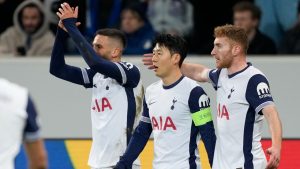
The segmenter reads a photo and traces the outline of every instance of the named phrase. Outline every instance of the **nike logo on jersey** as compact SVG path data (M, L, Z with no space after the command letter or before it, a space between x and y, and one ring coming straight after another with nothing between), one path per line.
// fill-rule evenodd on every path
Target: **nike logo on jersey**
M149 106L157 102L155 101L153 101L149 103Z
M93 87L97 88L97 85L95 84L93 84Z
M223 86L217 86L217 88L221 88Z

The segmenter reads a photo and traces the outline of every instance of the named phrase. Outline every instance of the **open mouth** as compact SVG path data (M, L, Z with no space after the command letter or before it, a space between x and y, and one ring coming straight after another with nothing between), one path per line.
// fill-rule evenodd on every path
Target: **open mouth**
M153 64L154 68L154 70L155 72L158 68L158 66L154 65Z

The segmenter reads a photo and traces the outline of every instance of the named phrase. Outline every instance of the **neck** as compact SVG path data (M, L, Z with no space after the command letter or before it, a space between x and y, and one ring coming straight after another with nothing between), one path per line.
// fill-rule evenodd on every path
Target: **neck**
M113 57L111 61L114 62L121 62L121 57L115 57L114 59Z
M173 71L172 72L172 73L165 77L161 78L163 82L164 87L165 86L168 86L174 83L182 77L182 74L179 68L177 69L179 70Z
M240 57L236 57L234 61L233 61L231 65L228 69L228 74L230 75L242 70L249 65L247 65L246 57L244 56L238 56Z

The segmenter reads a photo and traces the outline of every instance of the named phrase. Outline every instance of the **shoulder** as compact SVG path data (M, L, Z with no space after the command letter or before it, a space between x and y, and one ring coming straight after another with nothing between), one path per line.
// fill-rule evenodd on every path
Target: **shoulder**
M125 61L121 61L119 62L115 62L116 64L121 66L127 70L135 70L139 72L140 72L138 67L132 63L130 62Z
M1 34L1 38L14 37L12 36L19 35L20 34L17 29L13 26L12 26L8 28Z
M158 90L157 89L162 87L162 85L163 85L161 80L160 80L158 81L157 81L151 84L146 88L146 92L148 93L154 90Z
M250 78L254 76L259 74L260 75L265 76L263 72L257 68L252 65L249 67L248 73Z
M21 107L25 107L27 102L28 96L28 92L27 88L21 86L17 84L16 84L4 79L0 79L0 94L1 98L0 99L4 99L12 103L18 103L16 104L23 106Z

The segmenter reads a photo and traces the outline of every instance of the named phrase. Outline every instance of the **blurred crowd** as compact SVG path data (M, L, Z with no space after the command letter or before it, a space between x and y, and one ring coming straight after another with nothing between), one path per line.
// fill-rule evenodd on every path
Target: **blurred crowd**
M79 16L78 20L82 24L78 27L88 40L92 40L96 31L102 28L117 28L123 31L127 37L127 44L124 54L127 56L131 55L140 56L146 53L152 52L154 37L159 33L164 33L177 34L182 36L189 42L189 54L205 55L210 54L213 44L213 30L215 26L222 25L228 23L243 27L247 31L249 38L248 55L300 54L300 9L299 0L238 0L230 1L212 0L208 1L190 0L88 0L84 1L76 0L65 0L73 6L79 6ZM16 0L12 1L4 0L0 0L0 54L7 56L50 56L53 45L57 27L58 19L56 15L57 10L62 0ZM66 53L70 55L75 55L79 54L72 40L68 40L65 44ZM215 6L223 6L219 9Z

